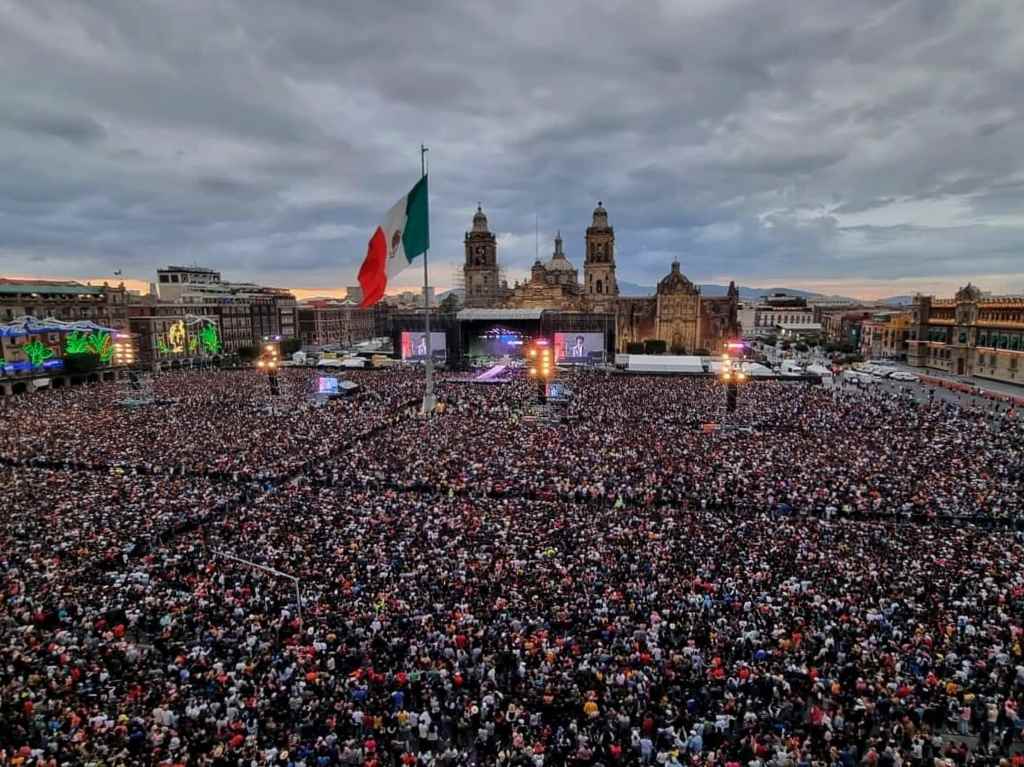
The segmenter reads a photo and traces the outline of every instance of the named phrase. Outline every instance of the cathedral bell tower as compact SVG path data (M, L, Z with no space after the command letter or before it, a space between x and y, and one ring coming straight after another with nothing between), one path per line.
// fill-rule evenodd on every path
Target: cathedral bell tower
M465 233L465 262L463 267L465 291L464 306L468 308L492 308L498 305L501 288L499 281L499 268L497 263L496 236L489 231L487 218L479 205L473 219L472 230Z
M586 229L586 245L584 271L584 293L596 310L609 310L618 295L618 288L615 275L614 230L608 223L607 213L600 200L593 213L592 225Z

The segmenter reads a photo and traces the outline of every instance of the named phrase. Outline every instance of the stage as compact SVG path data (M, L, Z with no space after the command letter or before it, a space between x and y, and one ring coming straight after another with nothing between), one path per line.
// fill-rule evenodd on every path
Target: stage
M499 365L514 366L521 363L525 348L536 338L546 338L556 350L556 364L591 365L614 359L615 317L611 314L550 311L538 309L464 309L456 313L434 313L431 317L431 351L436 363L443 363L450 369L462 370ZM423 312L403 312L394 314L392 325L393 348L402 351L403 360L422 361L425 357Z

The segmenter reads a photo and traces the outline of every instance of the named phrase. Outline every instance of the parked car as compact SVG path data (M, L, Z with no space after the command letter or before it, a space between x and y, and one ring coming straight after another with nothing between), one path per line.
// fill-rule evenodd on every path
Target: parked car
M903 371L896 371L891 373L889 377L894 380L909 382L916 382L920 379L918 376L912 373Z

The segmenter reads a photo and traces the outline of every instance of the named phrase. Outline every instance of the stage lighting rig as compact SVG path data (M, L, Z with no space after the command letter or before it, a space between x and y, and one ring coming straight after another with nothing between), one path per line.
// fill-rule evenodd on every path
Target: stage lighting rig
M530 345L528 352L529 365L527 374L538 382L538 400L544 403L548 384L555 375L556 371L553 352L551 345L547 339L541 338L533 341Z
M280 394L280 388L277 375L277 371L280 365L280 347L278 341L265 341L262 347L260 356L257 362L257 367L267 373L269 389L270 394L275 396Z
M742 353L743 343L728 343L727 351L722 353L720 378L726 387L726 413L734 413L737 406L738 386L747 381L747 376L742 369L739 362L732 357L730 352L738 350Z

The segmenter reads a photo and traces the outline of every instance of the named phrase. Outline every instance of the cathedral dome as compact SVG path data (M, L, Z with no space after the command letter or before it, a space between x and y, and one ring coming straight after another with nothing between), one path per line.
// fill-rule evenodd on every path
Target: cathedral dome
M597 207L593 210L593 226L607 226L607 212L603 205L602 201L598 201Z
M567 260L563 254L558 256L553 256L546 265L546 269L550 271L575 271L575 267Z
M576 271L563 252L563 242L559 231L556 235L555 242L555 249L551 259L546 263L546 269L550 271Z

